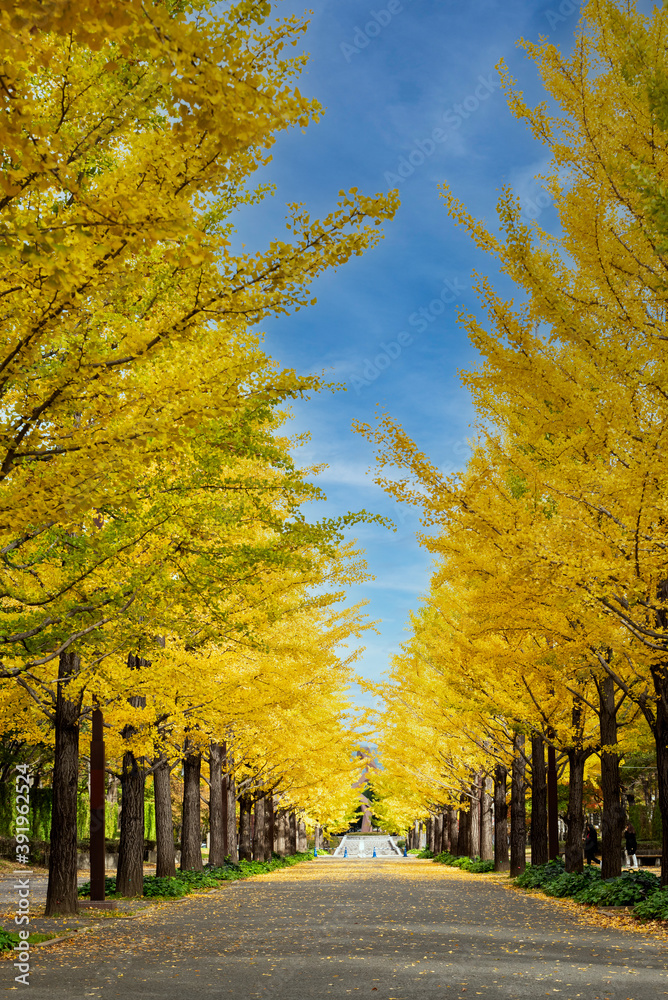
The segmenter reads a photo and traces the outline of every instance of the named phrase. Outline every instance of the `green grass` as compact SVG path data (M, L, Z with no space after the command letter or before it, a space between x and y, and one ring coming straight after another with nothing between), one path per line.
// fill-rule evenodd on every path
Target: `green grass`
M0 927L0 952L11 950L21 941L17 932L8 932ZM31 933L28 937L28 944L34 945L58 936L56 933Z
M200 871L191 870L177 873L175 877L159 877L146 874L143 879L143 894L144 898L167 899L180 898L194 892L219 887L222 883L250 877L289 867L306 860L312 860L315 855L311 851L282 858L275 855L267 862L241 861L237 864L229 862L219 867L207 867ZM105 898L120 898L116 892L116 877L106 877L105 882ZM90 881L81 885L77 891L80 898L90 897Z

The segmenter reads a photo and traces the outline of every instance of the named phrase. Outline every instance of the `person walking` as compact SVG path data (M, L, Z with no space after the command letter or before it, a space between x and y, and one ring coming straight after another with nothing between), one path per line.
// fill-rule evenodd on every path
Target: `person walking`
M637 849L637 840L635 830L632 824L630 822L624 830L625 838L626 860L626 866L638 868L639 866L636 855Z
M585 827L584 844L584 851L587 865L591 866L592 861L600 865L600 862L596 855L598 851L598 838L596 828L592 825L588 823Z

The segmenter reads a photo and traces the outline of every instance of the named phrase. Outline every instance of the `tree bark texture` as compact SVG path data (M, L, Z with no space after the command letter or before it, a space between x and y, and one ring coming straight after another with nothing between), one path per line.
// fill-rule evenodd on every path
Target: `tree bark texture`
M450 853L451 846L449 820L447 808L441 815L441 829L442 833L441 840L441 844L440 848L441 852L446 852Z
M144 822L144 801L145 779L143 764L131 751L125 751L122 761L121 786L121 813L119 851L116 884L116 891L122 896L131 897L143 895Z
M50 837L49 875L45 915L50 916L57 913L65 915L78 913L77 890L77 795L79 748L79 716L81 708L81 694L70 700L67 696L67 686L80 670L79 655L68 650L60 653L55 716L55 753L52 786L52 819Z
M196 870L200 871L203 867L201 848L201 812L200 797L201 753L187 752L183 760L184 780L181 839L181 856L180 867L181 871Z
M615 701L615 685L613 679L607 675L599 684L599 710L601 745L601 778L603 798L601 858L602 878L606 879L620 876L622 869L622 852L621 848L623 831L626 823L626 813L622 804L619 762L619 756L615 749L618 741Z
M567 754L569 762L569 797L566 818L567 830L565 852L565 867L567 872L572 873L581 872L583 868L583 836L584 826L583 803L584 768L588 753L580 748L573 747L568 749Z
M223 746L219 743L211 742L209 750L209 856L208 864L217 867L224 865L226 832L223 813L224 781L222 768L224 753Z
M668 664L659 664L652 672L657 699L654 731L657 755L657 779L659 806L662 822L662 850L661 881L662 887L668 886Z
M274 799L273 794L268 793L265 799L265 833L264 860L268 861L272 859L275 830ZM316 826L316 831L320 828Z
M304 819L300 819L298 825L298 850L301 854L308 850L308 842L305 823Z
M495 769L494 782L494 857L495 871L507 871L509 867L508 853L507 792L507 769L501 765L497 765Z
M434 853L438 855L442 850L443 826L443 815L441 811L434 816Z
M526 768L524 756L525 736L521 733L516 733L513 742L513 760L511 782L511 825L510 876L515 877L525 870L526 864Z
M253 835L253 860L262 862L264 861L265 847L265 800L263 795L256 799L254 812L255 816Z
M116 891L122 896L133 897L143 895L144 823L144 803L145 781L144 760L136 758L131 750L126 750L123 756L121 778L121 804L119 852L116 885ZM132 670L147 665L147 661L132 654L128 655L128 665ZM145 707L146 699L141 696L132 696L127 700L135 708ZM122 735L126 741L135 733L133 726L125 726Z
M480 782L481 778L480 774L475 774L470 787L471 801L469 820L469 844L468 853L471 858L479 857L480 845Z
M482 779L481 792L480 827L480 856L482 860L494 860L493 809L493 783L490 775L484 775Z
M176 872L174 834L172 813L170 769L167 761L163 756L153 771L154 783L155 815L156 827L156 851L157 855L156 870L156 877L174 877Z
M89 781L90 803L90 901L105 901L105 750L102 712L97 706L92 713L92 728L90 748L90 777ZM38 773L32 787L36 789L39 782ZM37 813L33 810L33 825Z
M297 854L298 846L297 825L298 826L296 814L292 811L289 815L289 844L288 853L291 855Z
M240 814L239 817L239 859L248 861L252 860L251 837L251 821L252 801L250 795L245 793L240 796L239 803Z
M461 807L467 803L467 796L462 795L460 802L458 832L457 855L463 857L467 855L469 843L469 813Z
M238 863L240 854L239 853L237 830L236 785L234 774L230 771L228 771L226 783L227 791L227 855L234 864Z
M287 852L287 829L288 823L287 814L283 810L279 812L277 819L276 853L281 857L285 857Z
M459 830L457 809L452 806L448 808L448 819L450 846L450 850L453 855L457 855Z
M558 797L558 778L556 762L556 751L551 742L548 746L547 784L548 798L548 848L549 860L555 860L559 855ZM554 733L550 733L550 738L554 739Z
M532 733L531 768L531 865L541 865L547 863L548 859L547 797L547 774L545 762L545 750L543 736L539 733Z

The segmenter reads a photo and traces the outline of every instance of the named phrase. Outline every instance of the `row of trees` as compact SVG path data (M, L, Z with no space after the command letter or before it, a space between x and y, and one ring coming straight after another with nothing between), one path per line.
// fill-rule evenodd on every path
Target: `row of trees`
M360 607L339 608L346 585L363 577L363 565L343 540L343 530L369 514L308 523L302 506L322 496L293 461L294 444L281 431L290 400L324 388L322 379L284 370L263 352L256 326L265 316L287 314L313 302L311 285L320 274L373 246L397 207L396 196L367 198L352 189L323 220L312 220L303 206L290 205L288 237L256 250L235 249L234 215L258 205L272 188L250 183L281 130L316 122L321 108L301 95L295 83L306 58L285 55L306 29L301 18L273 20L266 0L177 0L59 3L14 0L0 9L0 253L0 612L0 731L11 739L54 746L51 860L47 913L76 909L76 795L81 733L103 714L108 758L122 781L120 890L135 893L140 883L145 774L154 774L157 814L171 766L182 761L186 791L182 864L197 860L200 767L205 755L213 803L225 802L224 783L240 797L242 831L250 800L280 794L283 808L303 810L324 825L347 814L353 740L346 696L350 658L339 650L367 627ZM220 828L223 806L211 806Z
M482 774L499 779L499 768L513 775L511 827L519 837L524 825L524 771L532 769L532 842L545 840L545 746L568 766L566 867L572 872L582 866L583 782L586 769L597 757L603 796L603 861L609 875L618 870L624 814L618 765L625 753L654 751L663 835L662 879L668 885L668 519L666 479L668 297L666 187L668 175L668 69L664 42L668 13L658 6L645 18L632 3L592 0L585 4L573 51L567 58L552 45L522 43L541 74L548 101L530 109L502 63L500 73L512 113L527 123L544 148L549 167L542 180L561 223L556 235L523 220L519 201L507 188L500 197L498 233L473 219L445 185L442 192L450 215L482 249L494 255L511 290L501 295L484 276L477 279L482 315L462 313L461 320L482 358L478 368L464 374L479 416L469 464L461 474L445 477L388 415L375 427L360 428L378 448L379 480L395 498L420 506L428 533L423 540L438 564L423 608L412 617L411 636L394 663L385 694L388 708L381 722L384 759L390 761L385 803L405 825L428 806L456 805Z

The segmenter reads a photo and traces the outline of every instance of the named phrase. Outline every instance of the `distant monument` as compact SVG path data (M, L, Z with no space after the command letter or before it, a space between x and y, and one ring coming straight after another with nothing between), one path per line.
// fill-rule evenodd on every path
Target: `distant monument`
M369 783L369 778L371 770L378 770L378 765L373 757L371 748L367 746L364 746L359 750L354 754L365 762L359 781L352 787L365 789ZM361 818L360 833L372 833L372 801L362 792L360 792L360 804Z

